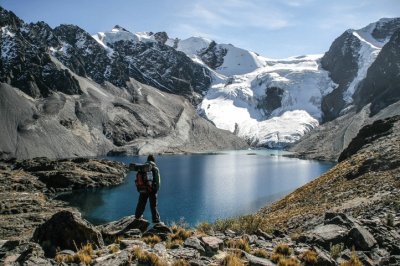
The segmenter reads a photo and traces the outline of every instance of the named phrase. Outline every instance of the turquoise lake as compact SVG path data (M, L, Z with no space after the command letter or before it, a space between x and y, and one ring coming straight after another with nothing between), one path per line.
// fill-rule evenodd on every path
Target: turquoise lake
M158 208L162 221L169 223L183 219L192 226L203 221L212 222L219 218L226 218L255 212L264 206L282 197L319 176L330 169L335 164L324 162L289 158L282 156L285 151L263 150L238 151L224 152L214 154L170 155L156 156L156 162L161 172L161 186L158 196ZM134 213L138 197L138 193L134 184L135 172L130 172L123 184L115 187L76 191L72 193L62 195L58 198L67 202L71 205L79 208L84 218L95 224L100 224L118 219ZM120 157L104 157L111 160L119 161L128 164L132 162L144 163L147 156L122 156ZM151 220L149 202L144 215L146 219Z

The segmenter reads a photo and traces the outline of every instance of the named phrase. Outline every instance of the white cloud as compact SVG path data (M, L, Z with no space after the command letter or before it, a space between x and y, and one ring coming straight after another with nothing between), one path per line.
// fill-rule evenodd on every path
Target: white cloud
M195 3L190 7L190 11L183 15L184 18L190 19L189 24L206 25L213 28L218 28L226 26L236 28L242 28L249 27L260 28L270 30L282 29L291 25L290 21L290 17L287 12L283 12L274 5L271 4L265 5L266 2L256 2L238 0L218 1L214 1L209 0Z

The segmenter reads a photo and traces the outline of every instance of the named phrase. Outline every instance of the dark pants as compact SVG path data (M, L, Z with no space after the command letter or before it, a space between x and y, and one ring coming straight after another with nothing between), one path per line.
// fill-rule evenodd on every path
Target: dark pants
M138 219L143 215L147 201L147 199L149 199L152 216L152 219L153 223L157 223L161 221L160 220L159 214L157 210L157 193L151 192L149 193L140 193L139 199L137 205L135 213L135 217Z

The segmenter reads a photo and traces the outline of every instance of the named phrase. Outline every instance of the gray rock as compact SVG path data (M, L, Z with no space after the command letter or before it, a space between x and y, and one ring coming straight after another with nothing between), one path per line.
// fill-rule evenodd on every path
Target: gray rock
M332 224L322 225L318 226L306 234L299 237L299 241L301 242L318 244L326 249L329 249L331 245L342 243L346 240L348 233L348 229L344 227Z
M143 235L144 237L147 236L154 235L158 235L162 240L166 240L168 235L172 233L172 230L168 227L164 225L160 224L155 224L152 228L146 231Z
M334 259L332 258L331 257L329 253L325 252L322 250L316 247L314 247L314 249L316 252L318 256L317 259L317 266L335 266L336 264Z
M260 236L264 238L264 240L272 240L273 238L273 236L269 235L271 234L268 234L260 229L258 229L257 228L256 235Z
M33 235L33 241L34 241L40 244L45 252L46 256L54 257L56 253L56 248L74 250L88 243L92 243L94 245L99 247L104 245L100 232L87 222L76 215L68 211L60 211L52 216L50 219L36 229Z
M204 255L205 254L205 250L203 246L201 245L201 241L196 237L190 237L186 239L184 243L184 247L192 248L200 252L200 254Z
M272 266L276 265L276 264L269 260L265 258L261 258L256 256L254 256L246 252L242 252L244 253L244 257L249 261L249 265L252 266Z
M131 256L130 251L119 251L119 252L112 254L111 254L104 256L99 257L95 259L93 264L95 265L104 266L122 266L131 265Z
M200 257L200 253L196 250L189 248L177 248L179 249L174 249L168 250L168 254L175 258L176 259L181 259L188 260L197 259Z
M140 240L136 240L124 239L122 240L120 240L120 249L131 249L137 247L144 248L148 248L148 245L144 242Z
M352 238L354 246L355 246L356 250L371 250L377 243L377 242L373 236L369 231L362 227L356 224L355 224L353 228L349 231L349 236Z
M222 249L223 247L223 240L222 240L219 238L211 236L203 236L202 238L201 236L201 241L205 249L208 254L215 254L217 251Z

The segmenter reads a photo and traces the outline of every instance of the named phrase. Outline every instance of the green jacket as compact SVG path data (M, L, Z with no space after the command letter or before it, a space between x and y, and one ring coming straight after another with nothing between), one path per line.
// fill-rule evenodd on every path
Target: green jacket
M150 161L145 162L149 164L152 166L152 170L154 181L153 180L155 187L155 189L158 191L160 187L161 183L161 180L159 170L157 166L154 162Z

